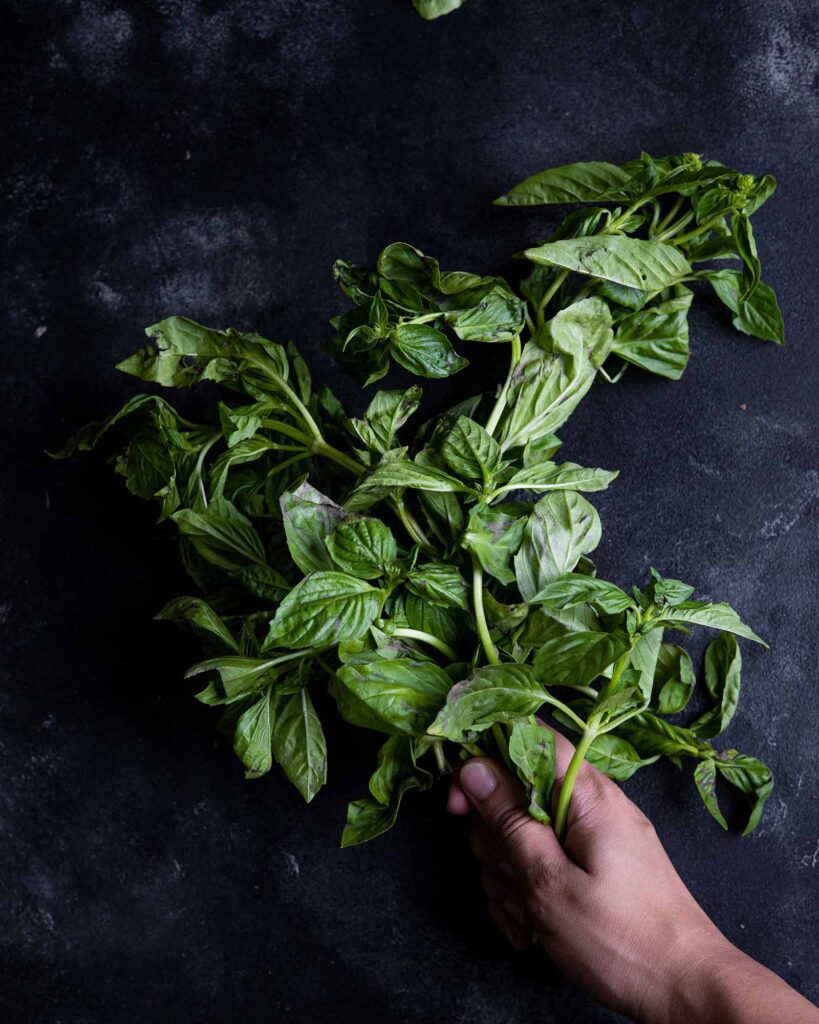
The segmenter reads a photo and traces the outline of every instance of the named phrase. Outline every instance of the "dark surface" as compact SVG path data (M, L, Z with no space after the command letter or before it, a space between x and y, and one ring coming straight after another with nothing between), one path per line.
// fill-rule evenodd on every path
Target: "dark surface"
M738 336L710 298L695 306L690 369L676 385L632 371L617 389L598 385L563 433L569 458L622 470L616 485L599 500L605 536L596 558L607 576L638 580L650 562L733 604L773 645L769 653L745 644L745 694L726 741L771 763L778 781L760 830L748 840L722 832L699 805L691 780L667 765L636 776L628 790L651 815L686 881L728 936L816 1000L819 995L815 950L819 828L817 820L816 574L817 570L816 290L817 34L813 3L552 3L473 0L453 16L425 25L405 0L283 0L134 2L11 0L4 16L4 103L19 127L15 140L3 133L8 172L5 259L2 641L0 1011L8 1022L269 1021L286 1012L302 1022L615 1021L531 960L510 955L472 904L477 893L459 822L445 821L440 795L412 800L394 832L370 846L338 852L346 801L363 793L372 750L339 727L331 733L332 783L308 809L279 774L248 783L231 753L213 748L212 716L179 680L196 647L150 616L185 584L170 570L173 542L152 528L152 511L126 496L100 459L52 464L42 454L80 424L117 406L135 387L110 367L139 344L141 327L173 312L299 341L325 381L336 375L323 354L327 319L342 307L329 271L336 255L365 262L389 241L406 238L458 269L504 271L510 253L542 235L543 213L492 208L491 197L543 165L693 149L779 178L780 190L756 220L765 277L778 291L789 331L787 350Z

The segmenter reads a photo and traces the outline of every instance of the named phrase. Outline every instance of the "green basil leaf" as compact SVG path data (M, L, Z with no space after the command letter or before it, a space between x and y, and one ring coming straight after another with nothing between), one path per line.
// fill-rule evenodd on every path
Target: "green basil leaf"
M360 580L337 571L319 571L310 574L293 588L280 604L270 626L263 648L282 647L294 649L323 646L357 638L366 631L379 614L383 592Z
M432 662L402 658L394 660L374 660L370 662L344 665L337 671L333 690L343 716L354 724L384 732L418 736L423 734L444 703L452 681L445 671ZM346 693L353 697L352 701L345 701Z
M667 311L660 306L631 314L620 321L612 347L612 352L628 362L648 371L673 380L679 379L686 368L689 356L689 343L687 311L678 309ZM692 293L687 290L689 306Z
M432 604L441 606L468 609L469 605L467 585L457 567L444 563L426 563L417 566L407 574L406 585L410 591Z
M526 250L523 255L532 262L566 269L646 291L657 291L675 284L692 272L689 263L676 247L664 243L614 235L603 235L586 238L562 240Z
M444 436L439 449L441 458L449 470L465 480L489 482L500 465L501 457L500 447L497 442L482 426L466 416L459 416L452 427Z
M740 754L735 750L729 750L721 753L715 761L718 772L732 785L745 795L750 805L749 818L742 835L748 835L757 827L765 804L773 789L774 782L773 775L769 768L756 758Z
M705 743L689 730L672 724L650 712L642 712L618 726L614 732L627 739L643 757L650 757L656 754L674 758L680 755L699 757L713 755L713 751L709 744Z
M397 458L381 462L371 473L367 475L351 494L346 503L346 507L351 510L361 510L381 499L393 489L413 489L432 492L469 492L469 488L459 480L433 467L410 461L405 458Z
M520 333L525 325L524 303L505 287L495 286L477 304L458 313L453 317L448 317L452 329L459 339L466 341L495 343L509 341Z
M463 535L462 546L475 555L485 572L507 585L515 582L515 574L513 566L513 557L520 546L528 518L511 514L498 507L490 508L479 504L471 512L467 528Z
M379 520L371 517L364 517L340 522L326 539L325 543L336 566L348 574L363 579L373 579L395 572L398 555L397 543L390 529Z
M548 825L551 820L549 812L552 788L555 780L555 747L554 734L548 729L533 721L517 721L512 724L508 747L509 756L516 767L518 776L526 788L530 803L529 812L537 820Z
M694 721L690 727L695 734L705 739L710 739L722 733L733 718L739 700L741 676L741 654L735 637L729 633L722 633L707 646L705 654L705 678L706 688L715 702L714 706Z
M728 824L719 807L716 789L717 772L714 761L709 758L700 762L695 768L694 775L696 786L704 804L710 813L723 829L728 829Z
M431 20L442 16L452 12L461 7L465 0L413 0L413 4L417 12L426 20Z
M737 270L726 269L718 271L705 271L699 274L710 282L719 298L734 314L733 325L737 330L764 340L772 341L784 346L784 327L781 313L773 290L763 282L759 282L753 293L744 303L740 302L742 283L742 273Z
M740 620L736 612L726 603L711 603L696 601L684 601L673 607L669 606L663 609L661 617L654 621L659 625L674 629L674 623L697 625L723 630L754 641L767 648L767 644Z
M223 656L206 660L191 667L185 674L186 679L200 674L214 672L218 674L220 681L210 683L206 689L196 695L197 699L208 705L230 704L268 687L278 692L289 687L282 679L292 670L294 660L293 654L271 658L254 658L242 656Z
M421 389L415 385L403 391L378 391L370 403L362 419L353 419L349 421L354 432L368 449L382 454L393 447L396 434L418 408L421 398Z
M596 737L586 753L586 759L596 768L608 777L621 782L631 778L637 770L658 760L658 755L642 759L636 749L626 740L621 737L607 733Z
M321 570L333 570L334 564L325 543L335 527L344 519L345 513L341 507L307 483L305 482L291 492L285 492L279 499L286 540L291 557L300 570L305 573Z
M390 336L390 351L395 361L414 374L430 378L444 378L456 373L468 365L468 361L457 354L446 336L434 328L426 324L407 323L394 328Z
M552 580L574 569L581 555L594 550L600 540L601 528L597 512L589 502L573 491L554 491L546 494L535 506L525 528L522 542L514 560L516 577L520 594L527 603Z
M624 632L582 632L569 633L551 640L544 644L536 654L534 662L534 671L538 680L547 686L586 686L629 649L629 638Z
M446 703L427 730L432 735L441 736L456 742L463 742L468 733L481 731L498 722L510 722L534 713L544 702L546 695L543 689L535 680L530 666L519 664L502 664L477 669L470 678L453 686L446 699Z
M626 610L634 604L634 599L614 584L596 578L574 573L567 573L556 578L530 599L529 604L541 604L556 608L566 608L585 603L595 603L604 613L613 614Z
M295 693L282 695L277 698L271 737L271 748L276 760L282 767L288 779L299 791L306 802L310 802L327 780L327 752L325 736L319 719L307 690L303 688Z
M210 563L226 570L240 569L249 564L265 564L265 552L261 539L249 519L245 516L230 502L223 498L216 498L200 513L187 508L175 513L172 517L182 536L189 538L200 555Z
M217 613L203 600L197 597L179 597L168 602L154 619L171 622L181 627L186 628L199 635L208 638L214 637L228 649L238 653L239 647L231 632Z
M639 673L638 688L644 700L648 701L651 697L656 668L662 645L663 631L659 629L654 629L642 635L638 636L632 648L628 666Z
M683 710L687 705L693 692L696 680L690 657L685 650L678 646L668 643L661 643L654 673L652 699L652 708L662 714L674 714Z
M610 187L626 184L631 175L614 164L591 161L559 166L533 175L511 189L507 193L495 200L495 204L512 206L572 203L594 201Z
M676 579L664 578L652 567L650 571L652 579L651 592L654 600L659 604L667 606L677 606L686 601L694 592L695 588Z
M556 430L568 419L595 379L596 371L608 354L612 339L611 314L605 302L595 297L582 300L561 311L539 331L537 337L524 346L520 360L511 376L507 396L509 411L503 425L501 444L503 450L519 446Z
M613 480L619 475L618 471L608 471L601 469L586 468L570 462L559 464L544 462L538 465L524 468L515 473L499 490L507 491L514 490L546 491L555 490L568 490L592 492L606 489Z

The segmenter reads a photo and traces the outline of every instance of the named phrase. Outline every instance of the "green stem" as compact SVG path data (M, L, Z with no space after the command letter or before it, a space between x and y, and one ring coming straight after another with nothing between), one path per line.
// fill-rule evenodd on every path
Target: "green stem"
M556 811L554 828L558 840L562 842L565 837L569 809L572 795L577 776L586 754L597 734L593 728L586 727L572 757L561 785Z
M679 245L688 241L694 237L710 230L723 220L726 211L723 211L714 217L686 233L675 238L675 245ZM684 226L681 221L678 226Z
M282 393L287 397L310 434L318 441L323 440L322 432L307 408L289 385L282 378L275 374L272 375Z
M347 455L324 440L320 433L318 437L313 441L312 446L314 452L327 458L335 462L344 468L357 475L361 475L364 469L360 464L351 457Z
M438 770L442 773L448 772L449 768L443 750L443 745L442 741L435 741L432 746Z
M602 687L599 694L600 699L604 700L611 696L616 691L623 673L628 665L631 655L631 647L615 662L611 677Z
M559 272L554 281L545 294L538 305L536 313L536 322L539 327L545 322L545 311L549 303L555 294L564 282L570 271L566 269Z
M510 367L505 381L486 424L486 430L490 435L494 433L506 405L509 389L514 371L521 357L521 343L519 335L515 335L511 342L511 348Z
M206 454L221 437L221 432L216 432L203 446L199 454L195 467L195 474L197 478L200 492L204 506L207 510L208 505L208 501L202 473L203 464Z
M678 214L682 206L684 199L680 195L674 203L673 203L666 216L661 219L656 225L654 229L655 235L663 232Z
M491 728L492 734L503 760L508 767L512 770L512 763L509 754L508 741L502 725L496 721Z
M266 428L283 434L294 439L302 442L308 446L312 444L312 439L302 431L295 427L285 422L274 419L266 419L262 421L262 426Z
M472 583L474 611L476 624L481 644L488 661L492 665L500 665L500 659L491 639L485 615L483 600L483 569L474 554L472 558L473 566L473 578Z
M390 503L413 541L428 553L434 553L434 548L418 523L405 505L402 497L390 499Z
M567 705L550 694L544 697L544 702L558 709L575 723L581 731L586 729L586 722L581 718ZM598 694L594 693L595 699Z
M682 217L663 232L655 237L654 241L663 242L675 238L678 234L694 217L694 212L690 211ZM677 237L674 244L678 244L684 238L690 237L690 233L689 235ZM702 229L698 228L692 233L697 234Z
M437 650L442 654L451 662L455 662L459 659L457 653L447 644L434 635L427 632L407 627L399 627L392 630L391 635L395 637L417 640L426 643Z

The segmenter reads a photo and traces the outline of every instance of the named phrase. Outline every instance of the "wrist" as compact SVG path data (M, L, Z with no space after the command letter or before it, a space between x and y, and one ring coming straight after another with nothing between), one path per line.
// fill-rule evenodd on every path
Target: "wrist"
M650 993L636 1018L640 1024L708 1024L712 1021L727 1024L727 1020L720 1017L718 1008L722 1001L722 991L726 977L733 974L746 962L753 964L709 922L685 929L670 940L660 970L661 983Z

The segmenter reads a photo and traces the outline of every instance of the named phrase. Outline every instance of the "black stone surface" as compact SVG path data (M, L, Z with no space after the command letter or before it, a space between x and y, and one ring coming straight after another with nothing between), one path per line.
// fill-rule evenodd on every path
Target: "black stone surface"
M636 776L627 789L652 817L687 883L728 936L816 1000L819 996L815 949L819 834L817 815L817 397L816 176L819 118L816 8L807 1L572 3L476 0L436 24L419 21L407 0L7 0L2 18L4 205L2 688L0 728L0 1017L11 1024L274 1020L492 1024L503 1021L615 1021L532 959L510 955L484 920L460 822L447 821L439 795L411 800L395 832L371 845L343 852L336 848L347 800L363 793L375 744L333 727L331 784L308 809L279 774L247 783L231 753L213 747L212 717L179 678L196 647L150 616L185 584L171 565L173 541L152 526L152 511L126 496L100 459L53 464L42 454L80 424L115 408L134 388L111 365L139 345L142 326L174 311L299 342L324 380L337 377L323 353L327 319L343 306L329 273L335 256L367 262L388 241L407 239L459 270L512 271L509 254L543 234L544 212L492 208L490 198L535 169L576 159L629 159L637 153L694 150L779 178L780 192L757 217L761 257L787 317L786 350L735 334L714 301L699 299L693 315L691 368L677 385L632 371L616 389L598 385L563 433L570 458L622 470L616 485L599 499L605 534L597 558L607 576L638 580L650 562L733 604L773 644L770 653L745 645L745 697L725 741L770 762L778 782L761 828L749 839L722 833L699 805L692 782L667 765ZM497 370L485 348L474 353L473 385ZM439 402L470 383L439 386Z

